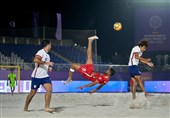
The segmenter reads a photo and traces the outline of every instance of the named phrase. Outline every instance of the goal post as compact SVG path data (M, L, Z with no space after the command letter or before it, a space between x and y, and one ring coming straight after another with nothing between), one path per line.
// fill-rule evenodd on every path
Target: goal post
M2 72L4 72L1 70L8 69L14 68L17 69L17 77L18 83L17 81L18 85L18 93L20 93L20 66L12 66L4 65L0 65L1 71ZM1 73L1 74L2 74L3 73Z

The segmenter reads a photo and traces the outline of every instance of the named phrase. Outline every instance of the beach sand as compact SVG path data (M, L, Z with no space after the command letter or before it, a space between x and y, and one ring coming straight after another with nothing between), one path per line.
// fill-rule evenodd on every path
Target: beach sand
M44 93L39 93L37 94L36 94L31 103L29 107L30 112L24 112L23 109L25 102L25 101L27 94L14 94L14 96L13 96L9 94L1 94L0 97L0 118L12 118L14 117L19 118L23 118L27 117L32 118L83 118L136 118L170 118L170 94L160 94L156 93L152 94L155 96L150 96L145 99L143 93L138 93L137 102L141 102L141 104L145 104L145 107L136 108L131 110L130 105L132 104L131 93L95 93L91 95L88 93L53 93L51 103L51 108L55 108L55 112L51 113L46 112L42 109L44 109Z

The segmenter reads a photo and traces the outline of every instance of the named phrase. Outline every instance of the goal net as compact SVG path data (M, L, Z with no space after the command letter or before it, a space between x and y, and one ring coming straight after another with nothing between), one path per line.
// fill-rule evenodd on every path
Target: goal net
M11 92L10 87L10 82L8 79L8 76L11 72L12 70L13 72L16 76L17 81L17 85L15 81L15 89L14 93L20 93L20 66L14 66L0 65L0 92L3 93L10 93ZM7 85L7 80L8 80L8 84Z

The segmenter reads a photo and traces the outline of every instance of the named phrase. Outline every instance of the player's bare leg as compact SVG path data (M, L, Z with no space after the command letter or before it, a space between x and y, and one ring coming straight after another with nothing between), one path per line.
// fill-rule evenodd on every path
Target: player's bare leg
M65 84L70 83L68 82L72 82L72 78L73 74L75 71L76 70L77 71L79 69L80 65L73 63L70 68L68 78L64 83Z
M88 42L87 55L87 59L86 64L93 64L92 55L92 44L93 40L98 39L98 37L97 36L93 36L88 38Z
M145 94L145 96L149 96L150 94L147 93L144 87L143 82L141 76L135 76L135 78L137 81L137 82L142 90Z
M52 85L49 83L45 84L43 86L46 91L45 96L45 109L43 109L47 112L53 112L55 109L50 108L50 104L52 93Z
M32 99L36 93L36 92L37 91L32 89L28 95L26 99L26 102L24 107L24 111L28 111L28 107Z
M135 99L136 97L136 87L137 83L135 79L136 78L131 78L132 82L133 82L132 85L132 99Z
M98 39L98 37L96 36L91 36L93 37L89 37L88 40L87 56L87 60L86 64L92 64L93 63L92 58L92 44L93 40ZM70 69L68 79L64 82L62 83L66 84L72 81L72 77L75 70L77 71L79 69L80 65L76 64L72 64Z

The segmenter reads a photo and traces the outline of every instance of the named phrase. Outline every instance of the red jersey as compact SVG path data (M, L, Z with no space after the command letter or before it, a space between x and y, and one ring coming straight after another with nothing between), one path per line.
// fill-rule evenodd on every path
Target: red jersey
M91 81L95 82L96 81L100 84L106 84L109 80L109 78L105 75L101 73L95 73L94 70L94 65L92 64L84 64L83 66L82 64L78 70L79 73L85 78L89 79Z

